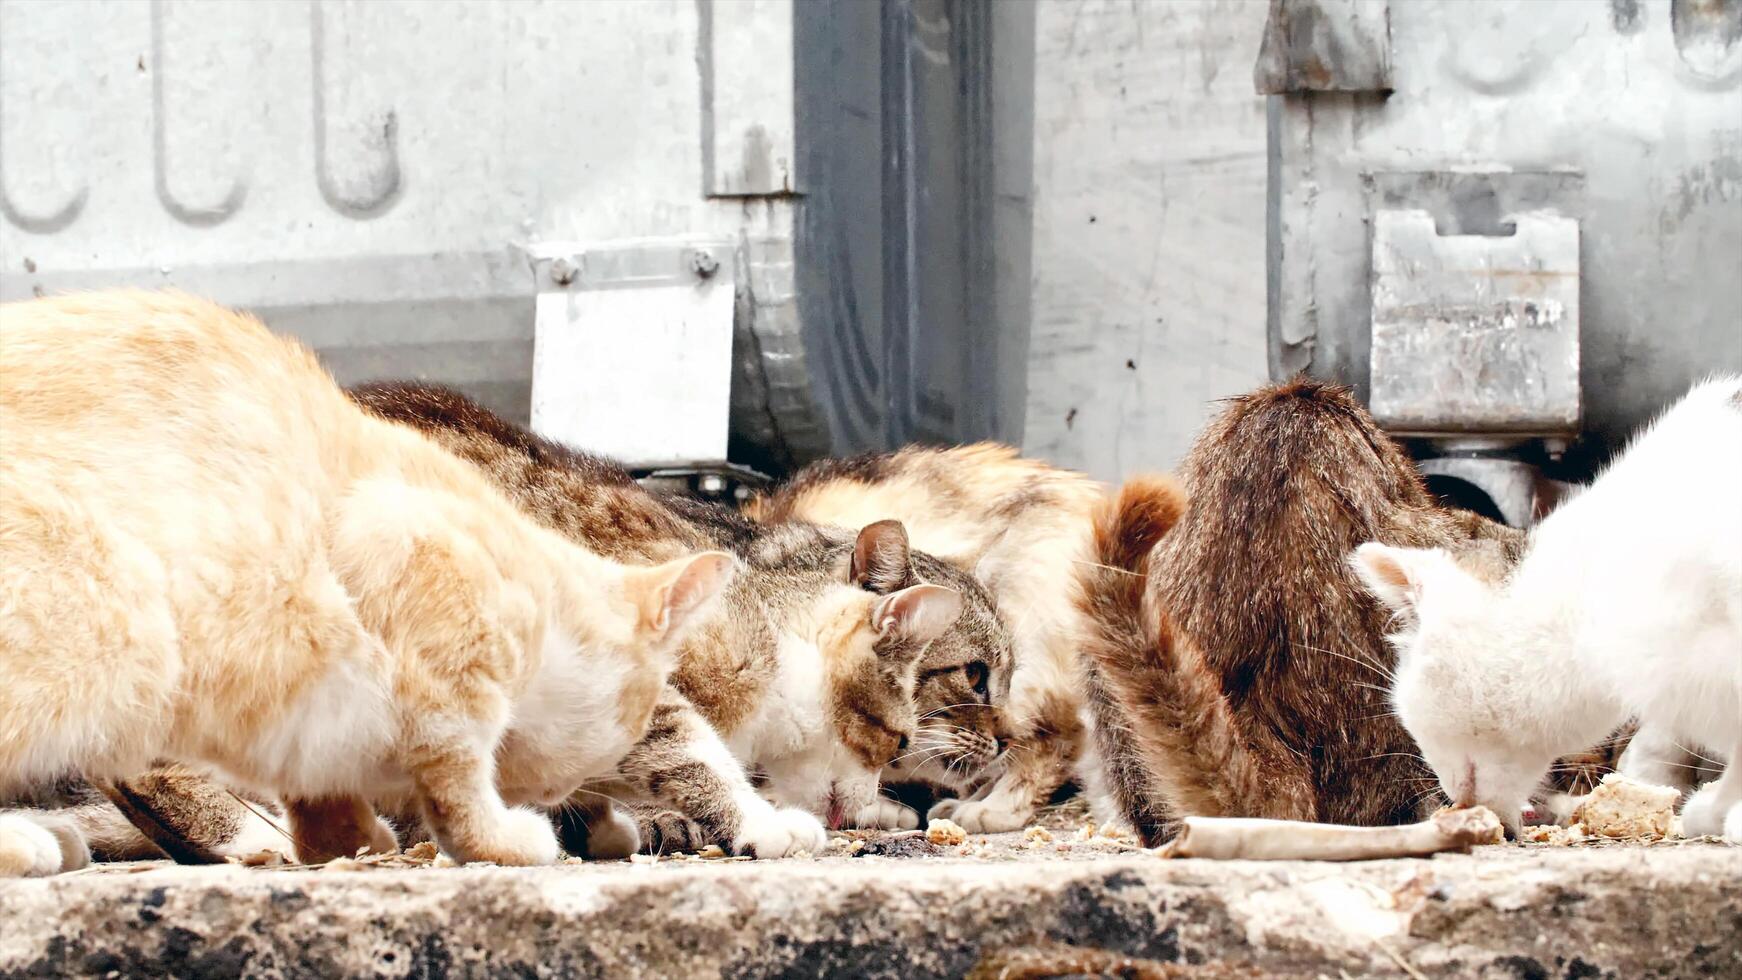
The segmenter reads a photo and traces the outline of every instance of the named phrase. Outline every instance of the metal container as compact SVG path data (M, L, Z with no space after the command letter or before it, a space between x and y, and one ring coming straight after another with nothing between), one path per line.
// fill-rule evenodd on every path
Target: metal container
M0 0L0 299L108 285L175 286L259 312L271 326L309 342L341 382L411 376L454 384L522 423L532 418L535 372L549 398L535 420L556 435L595 442L642 466L745 464L776 471L830 452L876 448L915 438L962 439L1019 434L1022 372L1000 367L1024 352L1027 268L1026 196L1032 12L988 0L794 3L790 0L381 0L365 3L242 0L48 4ZM657 425L633 411L597 418L613 392L650 398L663 391L696 395ZM646 288L631 272L647 247L672 256L707 250L716 274L653 258L665 288ZM547 267L563 255L592 260L564 284ZM690 433L677 416L706 411Z
M1351 383L1388 427L1401 434L1431 437L1417 449L1452 459L1502 455L1546 464L1556 476L1586 477L1638 426L1708 372L1742 370L1742 3L1737 0L1613 0L1607 3L1524 0L1274 0L1255 81L1270 99L1269 327L1272 377L1300 372ZM1561 436L1578 437L1562 462L1553 462Z

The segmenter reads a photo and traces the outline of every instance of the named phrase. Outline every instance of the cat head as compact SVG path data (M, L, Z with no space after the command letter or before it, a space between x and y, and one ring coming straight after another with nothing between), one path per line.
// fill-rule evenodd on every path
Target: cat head
M1395 712L1454 805L1487 805L1515 832L1522 812L1556 758L1586 745L1566 719L1576 711L1577 685L1546 656L1541 633L1508 597L1503 587L1477 577L1444 549L1395 547L1372 542L1359 546L1349 561L1368 591L1393 612L1393 631L1388 638L1398 652L1390 693Z
M910 549L903 525L891 520L866 526L858 538L848 576L859 588L884 595L923 581L947 587L960 597L960 614L925 648L919 662L913 697L916 724L886 777L887 781L924 780L957 790L1000 759L1010 739L1006 718L1000 707L1007 695L1014 663L1010 635L984 587L977 579L954 564Z
M517 701L513 721L497 754L497 788L510 803L560 804L579 783L608 773L646 731L684 640L709 617L709 609L737 572L737 560L721 551L700 552L652 566L624 565L574 549L577 571L568 608L545 630L539 672Z
M896 522L880 522L864 529L850 542L831 530L790 526L763 539L764 548L783 544L785 570L804 564L825 580L812 580L802 600L803 637L815 643L816 661L797 650L783 655L782 684L817 692L828 738L812 740L808 749L763 764L765 794L781 805L799 807L825 818L831 827L849 826L876 799L883 769L907 750L918 720L914 702L918 666L930 646L951 627L962 611L962 596L951 588L914 579L908 560L905 530ZM880 576L884 589L867 588L860 580L867 569ZM774 694L801 704L816 695L796 690ZM811 662L820 665L821 678L809 674Z

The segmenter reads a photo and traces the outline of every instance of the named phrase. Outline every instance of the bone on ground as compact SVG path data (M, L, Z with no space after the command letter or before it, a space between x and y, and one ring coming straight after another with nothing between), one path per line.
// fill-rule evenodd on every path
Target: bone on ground
M1317 860L1342 861L1421 856L1447 851L1466 851L1476 844L1498 843L1504 839L1499 817L1483 807L1439 811L1428 820L1413 824L1383 827L1359 827L1254 818L1187 817L1178 835L1160 851L1164 857L1264 860Z

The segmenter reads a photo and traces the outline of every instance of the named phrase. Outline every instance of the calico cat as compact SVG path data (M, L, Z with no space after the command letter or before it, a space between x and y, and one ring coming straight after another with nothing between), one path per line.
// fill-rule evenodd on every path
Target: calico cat
M1720 835L1742 844L1742 633L1742 406L1742 377L1725 377L1699 384L1637 437L1591 485L1532 529L1524 556L1510 578L1499 584L1472 577L1441 550L1367 542L1354 551L1351 562L1371 591L1396 613L1398 662L1391 693L1399 716L1453 803L1487 805L1515 828L1525 802L1557 755L1586 748L1631 715L1679 745L1711 744L1730 759L1721 776L1688 798L1681 816L1688 835Z
M903 521L917 546L970 572L994 598L1014 641L1014 661L1009 669L968 664L961 673L937 670L922 681L942 692L925 700L943 705L921 729L934 745L993 740L999 723L1008 728L1012 748L995 778L983 778L980 769L949 769L921 757L890 772L891 782L908 779L938 784L958 794L979 787L970 799L946 799L933 808L932 816L947 817L973 833L1021 829L1070 777L1087 745L1077 652L1084 627L1067 585L1078 562L1088 561L1091 522L1104 490L1085 476L1024 458L1008 446L986 443L952 448L910 447L896 452L812 463L773 493L751 500L746 511L765 524L804 521L852 526L881 516ZM987 709L1002 701L1004 720Z
M1515 559L1523 535L1474 515L1437 506L1412 463L1341 387L1295 380L1234 399L1200 436L1183 465L1184 506L1167 483L1137 481L1097 521L1095 564L1083 564L1079 602L1093 627L1088 644L1105 772L1121 808L1146 843L1163 841L1179 815L1254 816L1370 825L1416 820L1429 782L1407 734L1387 708L1384 685L1393 659L1384 638L1385 614L1364 592L1345 563L1349 550L1366 539L1442 547L1457 555L1472 577L1498 579Z
M735 560L720 551L685 555L659 565L625 568L529 521L475 470L414 431L360 411L303 347L275 336L254 318L181 294L115 290L0 306L0 677L0 789L81 772L95 780L136 775L157 759L188 761L284 800L298 849L330 854L393 844L367 801L380 792L411 795L437 841L455 860L537 865L557 860L559 845L547 819L513 804L563 801L578 784L610 772L643 736L686 630L733 575Z

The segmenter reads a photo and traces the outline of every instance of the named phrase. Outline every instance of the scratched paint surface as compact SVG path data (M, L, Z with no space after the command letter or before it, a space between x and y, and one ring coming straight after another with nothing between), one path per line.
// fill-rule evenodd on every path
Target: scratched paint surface
M1251 81L1267 5L1228 0L1159 3L1076 0L1038 5L1036 78L1033 311L1025 449L1108 480L1137 469L1173 466L1213 407L1209 402L1247 389L1265 380L1265 108Z

